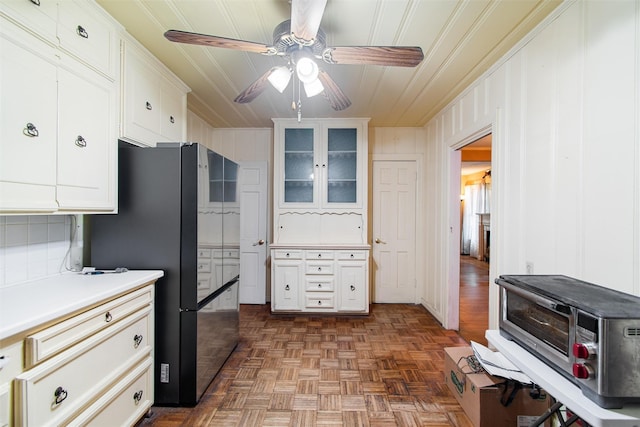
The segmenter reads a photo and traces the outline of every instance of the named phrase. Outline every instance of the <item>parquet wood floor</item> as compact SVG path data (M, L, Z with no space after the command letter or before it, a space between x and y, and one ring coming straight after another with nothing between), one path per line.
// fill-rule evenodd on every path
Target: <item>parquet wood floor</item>
M461 313L461 333L444 329L421 305L403 304L371 304L370 316L355 316L271 315L268 305L242 305L240 311L240 342L195 408L153 408L150 417L143 419L139 426L173 427L288 426L331 426L408 427L412 426L459 427L472 427L471 423L445 384L443 375L444 347L468 345L468 337L483 343L486 321L474 329L470 323L483 321L471 313L468 321ZM473 282L473 261L460 279ZM478 307L477 294L468 308ZM461 300L467 296L461 282ZM485 266L477 265L479 275ZM481 289L475 284L468 288Z

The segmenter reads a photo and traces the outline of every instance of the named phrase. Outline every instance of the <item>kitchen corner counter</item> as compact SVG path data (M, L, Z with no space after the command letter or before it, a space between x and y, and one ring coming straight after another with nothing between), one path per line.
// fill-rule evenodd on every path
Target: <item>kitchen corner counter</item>
M66 273L37 280L26 282L0 289L0 339L4 339L9 337L69 316L80 310L86 309L127 292L134 290L156 280L165 274L160 270L141 270L122 273L91 275L85 275L78 273Z

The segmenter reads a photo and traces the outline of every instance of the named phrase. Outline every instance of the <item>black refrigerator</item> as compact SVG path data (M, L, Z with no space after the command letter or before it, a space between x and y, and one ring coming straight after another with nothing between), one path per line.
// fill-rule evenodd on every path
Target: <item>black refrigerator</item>
M165 274L155 285L155 343L154 352L155 406L194 406L238 343L239 309L238 311L240 211L237 182L238 164L196 143L165 143L152 147L138 147L121 141L119 145L118 214L92 215L89 221L91 265L99 269L161 269Z

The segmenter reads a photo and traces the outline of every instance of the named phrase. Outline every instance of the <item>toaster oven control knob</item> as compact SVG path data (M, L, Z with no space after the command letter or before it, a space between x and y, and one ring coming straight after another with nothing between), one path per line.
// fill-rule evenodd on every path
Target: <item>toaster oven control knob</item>
M573 366L573 377L580 379L588 379L594 377L594 371L592 367L588 364L574 363Z
M596 345L593 343L574 343L572 348L572 352L575 357L579 359L587 359L595 357L596 353Z

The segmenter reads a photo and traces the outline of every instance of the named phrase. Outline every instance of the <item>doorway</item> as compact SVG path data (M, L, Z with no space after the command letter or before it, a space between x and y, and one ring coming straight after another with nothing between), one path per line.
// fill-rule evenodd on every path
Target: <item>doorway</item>
M460 232L459 317L459 334L468 341L475 341L486 346L485 332L489 324L489 269L491 257L491 151L492 135L488 134L461 148L460 193Z

